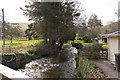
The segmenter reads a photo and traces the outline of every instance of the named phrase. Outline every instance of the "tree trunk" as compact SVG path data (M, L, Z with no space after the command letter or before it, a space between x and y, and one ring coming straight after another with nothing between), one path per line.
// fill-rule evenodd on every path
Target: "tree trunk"
M56 43L56 41L50 38L49 37L49 41L50 45L55 45Z
M29 36L29 40L31 40L31 36Z
M12 42L12 34L11 36L11 44Z
M56 41L54 40L52 40L52 45L55 45L56 43Z
M44 39L46 44L48 44L47 38Z
M45 38L44 39L46 44L48 44L48 39L47 41L48 37L47 39L47 33L45 33Z
M59 47L61 49L64 43L62 40L60 40Z
M3 46L5 46L5 27L4 14L4 9L2 9L2 14L3 18L2 16L3 20L3 26L2 30L3 34L2 39L3 37Z
M64 43L63 41L62 44L61 42L59 48L61 49Z

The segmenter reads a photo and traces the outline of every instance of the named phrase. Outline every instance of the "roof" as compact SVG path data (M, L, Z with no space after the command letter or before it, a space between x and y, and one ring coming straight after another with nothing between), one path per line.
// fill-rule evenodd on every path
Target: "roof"
M100 34L100 36L105 37L120 37L120 31L116 31L111 33L105 34Z

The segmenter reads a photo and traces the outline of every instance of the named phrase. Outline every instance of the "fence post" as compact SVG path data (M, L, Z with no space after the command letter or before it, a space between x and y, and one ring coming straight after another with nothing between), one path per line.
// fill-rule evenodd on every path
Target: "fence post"
M0 43L0 65L2 62L2 43ZM0 23L0 41L2 41L2 23ZM2 75L0 73L0 80L2 80Z
M4 9L2 9L2 13L3 25L2 29L3 37L2 35L3 39L3 45L5 45L5 27L4 14Z
M0 43L0 65L2 62L2 43ZM2 41L2 23L0 21L0 41Z

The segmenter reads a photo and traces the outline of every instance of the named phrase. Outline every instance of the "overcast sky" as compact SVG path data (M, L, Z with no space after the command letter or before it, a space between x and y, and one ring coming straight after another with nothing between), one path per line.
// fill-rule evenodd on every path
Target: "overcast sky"
M83 7L87 10L85 11L88 17L93 13L95 13L98 17L98 18L102 20L103 24L105 25L112 21L117 21L117 16L115 16L115 12L117 12L118 8L118 3L120 0L82 0ZM25 0L1 0L0 3L0 11L3 7L5 11L5 20L11 23L12 22L28 22L28 18L27 17L23 15L23 13L20 9L20 7L22 7L26 4ZM1 15L1 10L0 12L0 17Z

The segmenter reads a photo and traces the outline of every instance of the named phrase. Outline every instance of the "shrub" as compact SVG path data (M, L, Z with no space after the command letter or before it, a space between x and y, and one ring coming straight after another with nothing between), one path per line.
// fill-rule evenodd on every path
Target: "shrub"
M93 44L93 45L85 47L82 49L84 50L86 55L87 55L88 59L99 59L100 57L100 45L98 44Z
M88 55L88 59L99 59L100 57L99 53L97 52L90 52Z
M78 49L82 49L83 45L82 43L73 43L72 41L71 45L72 43L72 47L76 47Z
M82 75L80 70L77 70L75 73L75 74L77 77L81 77Z
M52 56L50 55L58 54L60 50L60 48L56 45L42 44L42 43L38 45L37 44L37 48L35 52L34 53L36 56L41 57Z
M80 37L77 39L82 40L83 40L83 37Z
M92 41L90 37L89 36L85 36L83 37L84 43L92 43Z

